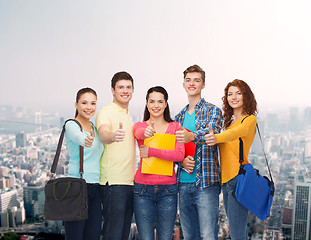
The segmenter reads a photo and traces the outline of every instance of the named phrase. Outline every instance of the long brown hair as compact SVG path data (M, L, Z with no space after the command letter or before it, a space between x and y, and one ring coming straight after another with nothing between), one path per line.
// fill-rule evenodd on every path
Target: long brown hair
M254 95L251 89L246 82L242 80L236 79L231 82L229 82L225 88L224 92L224 96L222 98L223 102L224 120L224 128L227 128L230 124L232 119L233 113L233 109L229 104L227 99L228 97L228 91L231 86L233 86L237 87L241 91L243 98L243 114L252 115L252 114L256 115L258 111L257 108L257 103Z
M157 92L162 94L164 95L164 99L167 104L167 105L164 111L164 118L166 122L173 122L172 118L171 120L169 105L167 101L168 101L168 94L166 90L161 86L154 86L156 87L152 87L147 91L146 98L146 103L147 103L149 99L149 95L153 92ZM145 107L144 116L143 120L145 121L149 120L150 116L150 113L146 105Z

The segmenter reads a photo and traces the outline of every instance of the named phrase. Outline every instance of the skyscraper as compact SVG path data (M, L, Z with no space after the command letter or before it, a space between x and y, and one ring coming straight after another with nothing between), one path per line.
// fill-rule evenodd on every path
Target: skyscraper
M310 126L311 126L311 107L306 107L308 108L305 108L304 112L304 116L303 120L304 118L305 127Z
M26 136L25 132L21 131L22 132L18 132L16 135L16 147L25 147L26 145Z
M29 185L23 188L24 194L24 201L26 213L26 216L30 218L37 217L42 217L43 215L44 201L45 197L44 190L44 186L42 185Z
M15 190L11 190L9 191L1 192L0 195L0 212L4 212L11 208L15 206L19 207L20 204L19 203L17 199L17 191Z
M303 176L299 176L296 179L294 189L294 203L293 220L292 239L295 240L305 240L303 239L309 240L311 237L310 227L311 221L310 223L311 217L311 178L304 178Z

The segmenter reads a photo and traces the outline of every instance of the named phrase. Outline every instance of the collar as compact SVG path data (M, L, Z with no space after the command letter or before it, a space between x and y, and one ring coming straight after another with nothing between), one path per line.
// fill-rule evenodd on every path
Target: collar
M206 103L206 102L204 98L200 98L202 99L196 104L196 108L202 108Z
M202 99L195 105L195 108L202 108L206 103L205 99L204 98L200 98ZM185 112L188 110L189 106L189 104L187 104L183 109L182 111Z
M121 112L128 114L129 114L129 110L127 109L125 109L116 104L117 103L112 102L111 101L110 106L116 110L116 111Z

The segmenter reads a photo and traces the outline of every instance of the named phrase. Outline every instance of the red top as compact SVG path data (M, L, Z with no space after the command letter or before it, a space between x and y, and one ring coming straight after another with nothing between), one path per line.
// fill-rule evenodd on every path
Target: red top
M135 175L135 182L140 184L151 185L170 185L176 183L176 174L174 170L172 176L159 175L153 174L147 174L141 173L142 158L140 158L140 165ZM177 139L175 145L175 150L165 150L153 148L149 147L148 153L148 157L155 157L166 160L175 162L179 162L183 160L185 155L185 149L184 144L178 143ZM134 135L137 141L139 147L144 144L144 139L146 138L144 135L145 130L149 125L145 122L137 122L133 127ZM180 130L179 127L179 123L175 122L170 122L165 134L171 134L175 135L176 131Z

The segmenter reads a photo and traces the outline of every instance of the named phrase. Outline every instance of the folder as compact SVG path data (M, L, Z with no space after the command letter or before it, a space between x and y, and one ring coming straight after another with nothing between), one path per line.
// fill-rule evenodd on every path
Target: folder
M153 174L171 176L173 175L174 163L174 162L154 157L147 157L149 158L144 158L142 159L142 163L141 172L147 174ZM144 145L154 148L166 150L174 150L175 148L176 136L171 134L169 134L155 133L153 137L144 139Z
M195 144L191 141L187 143L185 143L185 157L190 156L192 156L194 159L195 154L196 144ZM188 132L192 132L191 131L185 128Z
M192 156L194 158L195 156L196 144L194 144L194 143L190 141L191 142L185 143L185 157L190 156ZM192 173L189 172L185 169L183 169L191 175ZM188 132L192 132L191 131L185 128Z

